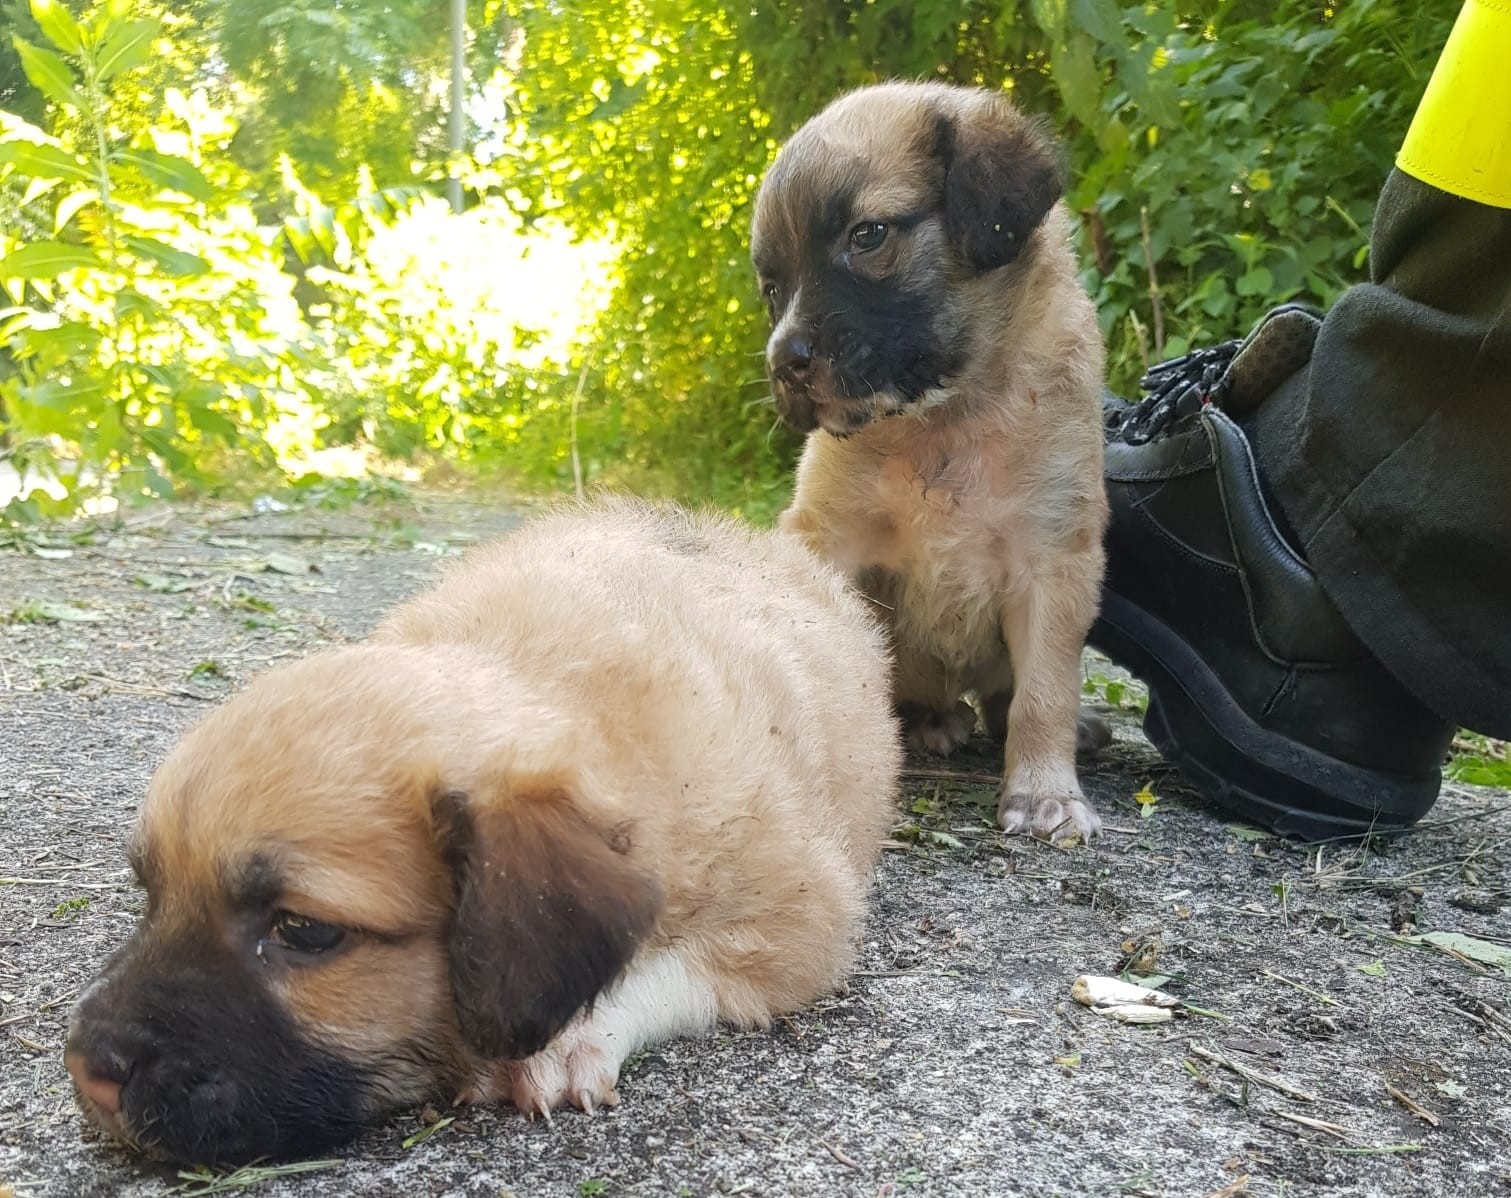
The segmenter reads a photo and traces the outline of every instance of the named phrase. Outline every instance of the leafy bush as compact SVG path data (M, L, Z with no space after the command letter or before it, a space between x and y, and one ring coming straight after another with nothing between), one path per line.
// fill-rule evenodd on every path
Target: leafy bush
M370 233L359 254L347 251L307 272L320 297L309 309L314 331L309 360L319 363L306 378L330 424L320 436L327 444L364 440L390 456L408 458L424 450L503 459L535 483L559 484L570 479L569 436L560 426L558 397L571 385L563 362L584 320L596 313L591 287L608 251L600 244L573 244L561 231L538 227L530 238L522 235L520 219L501 200L488 200L459 216L432 198Z
M1370 212L1452 14L1396 0L1357 0L1333 9L1296 0L1122 5L1113 0L1040 0L1018 5L877 0L784 6L633 0L624 5L539 6L516 0L510 7L526 44L513 93L529 136L517 152L529 169L518 183L535 209L556 204L577 229L612 232L624 246L615 293L580 360L594 362L615 405L590 432L634 468L639 482L760 511L779 503L794 447L766 408L760 354L765 330L747 263L748 222L754 190L781 140L840 91L891 77L930 78L1009 89L1023 107L1048 114L1063 130L1074 179L1068 201L1082 217L1086 283L1109 337L1111 382L1128 392L1149 360L1243 332L1270 305L1293 297L1324 305L1362 273Z
M1104 0L1033 0L1017 5L936 0L829 0L800 6L726 5L710 0L631 0L543 6L519 0L472 0L472 64L496 63L471 93L491 162L470 181L476 210L459 219L422 200L413 173L435 172L439 26L422 3L334 14L320 2L96 0L88 18L74 19L58 0L31 0L35 20L14 44L32 93L0 62L12 113L0 117L0 283L12 301L0 318L0 453L22 474L52 476L56 506L112 485L120 495L207 484L310 442L366 441L393 455L433 452L496 458L523 480L553 487L583 475L768 515L782 504L796 442L775 424L760 359L765 329L747 264L750 201L781 140L842 89L890 77L928 77L1003 88L1062 128L1074 174L1068 202L1081 215L1085 283L1100 307L1114 385L1128 391L1148 360L1243 331L1272 303L1293 297L1324 305L1362 273L1370 209L1453 14L1399 0L1355 0L1335 8L1294 0L1184 0L1172 6ZM359 190L336 205L303 191L301 176ZM315 75L322 107L313 115L301 85ZM351 155L368 156L385 176L365 179Z
M68 506L122 477L122 490L169 494L175 479L204 483L233 448L239 467L271 461L261 434L282 392L294 386L288 350L300 327L290 285L247 208L216 187L193 160L227 134L179 91L165 96L163 123L130 142L114 137L105 115L109 81L145 61L162 29L157 20L126 20L111 6L81 25L55 0L34 0L33 13L53 49L14 39L27 75L49 99L77 115L70 139L55 138L16 118L5 117L0 130L0 163L15 216L0 234L0 284L14 303L0 312L0 337L9 352L0 366L0 393L11 468L51 482L53 500ZM30 507L46 509L45 492L33 492Z

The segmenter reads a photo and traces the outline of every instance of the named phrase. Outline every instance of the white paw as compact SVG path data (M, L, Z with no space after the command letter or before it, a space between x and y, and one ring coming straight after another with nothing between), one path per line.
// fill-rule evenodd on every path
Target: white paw
M510 1063L509 1096L520 1111L533 1119L537 1113L549 1119L552 1111L570 1104L590 1114L598 1107L618 1106L619 1097L615 1088L618 1079L619 1057L607 1037L590 1019L573 1022L541 1051L522 1061Z
M907 743L911 749L938 756L947 756L966 743L976 728L976 715L974 709L961 701L950 711L940 711L907 705L902 706L901 711L905 726Z
M1101 830L1101 821L1093 808L1078 794L1034 794L1004 790L999 796L998 823L1006 832L1027 834L1040 839L1055 841L1070 839L1086 842Z

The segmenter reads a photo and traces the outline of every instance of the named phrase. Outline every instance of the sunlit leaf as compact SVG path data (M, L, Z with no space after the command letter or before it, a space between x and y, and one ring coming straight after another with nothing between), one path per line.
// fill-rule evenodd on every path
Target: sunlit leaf
M133 69L148 61L152 53L152 43L161 31L161 22L155 19L129 21L109 34L95 55L96 78L103 83L119 73Z
M82 110L86 103L76 89L74 74L62 58L50 50L35 46L13 33L11 39L28 80L52 101Z
M50 279L66 271L83 268L102 268L106 265L94 252L86 247L45 239L22 247L0 259L0 276L27 279Z
M128 235L121 240L135 254L153 261L167 273L174 276L183 277L207 274L211 269L210 264L202 257L167 245L155 239L137 235Z
M194 199L203 202L213 197L213 188L196 165L184 159L145 148L115 150L111 157L113 161L136 170L148 180L160 187L184 193Z
M57 0L30 0L31 15L43 33L55 47L67 53L78 54L83 48L83 39L81 29L64 4Z

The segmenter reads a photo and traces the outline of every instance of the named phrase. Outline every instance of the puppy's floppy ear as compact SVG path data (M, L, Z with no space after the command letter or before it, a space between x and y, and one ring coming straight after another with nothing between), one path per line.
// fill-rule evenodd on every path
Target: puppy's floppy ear
M459 792L444 793L433 805L442 854L454 877L456 904L448 945L452 986L461 1032L476 1052L493 1059L520 1059L542 1049L574 1015L617 979L659 917L662 895L655 880L628 860L629 838L623 829L599 827L562 787L548 787L499 802L475 802Z
M1031 235L1063 192L1066 177L1060 149L1046 122L1017 113L1005 100L995 98L978 103L959 115L940 114L934 132L935 151L945 163L944 208L946 231L959 254L979 273L1007 265L1019 256Z

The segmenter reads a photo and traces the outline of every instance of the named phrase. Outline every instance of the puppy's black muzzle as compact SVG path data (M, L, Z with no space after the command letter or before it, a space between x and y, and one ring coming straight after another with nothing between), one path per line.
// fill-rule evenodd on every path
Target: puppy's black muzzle
M146 1153L192 1163L241 1163L263 1157L290 1157L317 1151L355 1135L369 1109L364 1069L311 1043L277 1003L256 968L207 935L159 944L146 929L111 959L74 1008L65 1056L85 1110L108 1131Z

